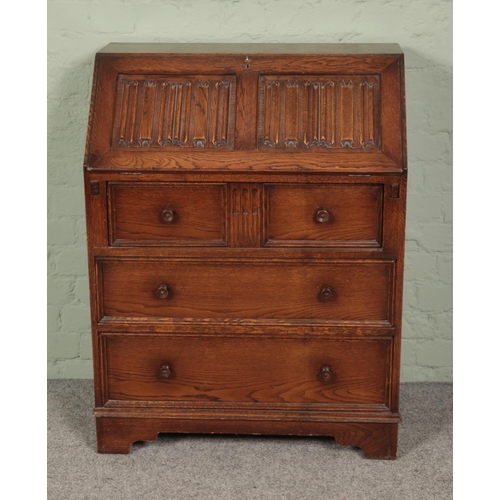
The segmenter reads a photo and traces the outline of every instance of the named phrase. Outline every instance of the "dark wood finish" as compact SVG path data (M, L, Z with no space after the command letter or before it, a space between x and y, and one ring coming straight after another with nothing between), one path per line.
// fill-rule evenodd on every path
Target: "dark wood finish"
M170 258L164 259L98 259L101 280L102 318L127 318L131 321L140 319L185 318L217 318L321 320L337 323L392 325L392 285L394 261L319 259L308 261L284 259L273 262L258 260L221 261L217 262ZM168 287L168 295L159 296L159 287Z
M333 289L329 286L325 287L323 287L320 292L320 299L324 302L333 301L336 295Z
M259 83L259 118L258 139L259 149L270 151L279 150L294 152L302 150L311 151L325 151L344 148L365 151L380 150L380 84L378 75L348 76L289 75L285 76L267 75L261 77Z
M226 212L225 208L226 192L226 184L149 183L120 182L108 184L109 222L110 244L114 246L226 246Z
M367 458L395 458L397 453L406 187L406 140L403 54L396 44L111 44L96 55L84 165L98 452L127 453L135 440L154 440L159 432L189 432L316 435L333 436L339 444L360 447Z
M238 74L237 85L237 111L235 127L236 127L235 150L255 150L257 147L256 141L257 133L257 108L258 104L255 96L257 95L258 75L251 73Z
M330 213L325 209L318 209L316 212L315 217L316 221L320 223L324 223L328 222L329 219L330 221Z
M175 211L172 209L167 208L162 211L161 218L162 222L168 223L173 221L175 217Z
M121 171L140 174L148 172L162 171L169 173L182 172L186 173L190 171L203 174L208 172L219 173L238 172L285 173L321 173L382 174L401 173L401 168L392 159L379 152L375 152L369 155L355 151L351 152L344 149L338 152L329 154L319 153L302 154L299 162L293 155L279 151L272 155L267 152L257 151L228 151L222 156L211 148L204 151L196 149L190 154L183 150L174 155L161 155L157 152L141 150L125 151L119 151L111 150L92 164L88 171Z
M163 284L160 284L156 290L156 297L160 299L164 299L168 298L170 292L167 285Z
M167 418L101 417L97 419L97 450L102 453L116 453L125 454L129 453L131 444L137 441L154 441L160 432L196 433L203 432L222 434L284 435L331 436L335 438L336 443L342 446L355 446L361 449L365 458L382 459L397 459L397 423L347 422L330 421L326 422L308 420L301 422L271 419L237 420L216 420L199 417L195 420L173 417Z
M284 407L295 402L294 409L306 409L315 403L350 411L373 405L378 409L388 409L390 362L392 338L327 340L258 338L252 337L200 337L195 343L191 337L171 335L125 334L103 334L103 356L106 361L107 375L105 384L107 397L105 405L126 401L142 401L151 405L175 402L218 402L273 403ZM358 366L365 366L361 372Z
M285 47L280 55L269 53L263 45L260 52L244 55L240 53L206 53L184 52L181 46L168 53L155 52L148 55L117 51L97 54L95 63L99 65L97 91L93 93L88 142L85 164L93 168L130 168L132 162L141 161L141 167L157 165L158 151L181 146L200 148L207 152L219 146L230 149L236 125L231 105L236 92L241 100L235 103L238 131L243 137L237 142L240 150L255 150L255 144L251 137L256 126L250 92L255 92L256 78L260 77L261 103L259 110L258 143L265 148L310 152L327 150L337 168L343 162L349 166L351 160L342 153L358 152L359 164L369 160L372 150L381 149L375 169L384 170L384 164L400 171L406 169L406 156L404 150L404 122L402 78L402 55L395 52L392 45L385 54L382 46L372 48L374 52L362 54L355 51L340 54L336 46L327 56L324 49L318 53L301 53L291 46L288 53ZM211 88L218 84L228 84L227 105L220 107L214 97L219 91L188 98L185 105L175 107L177 115L172 117L170 129L161 119L164 101L158 96L158 90L168 79L186 89L209 81ZM266 106L265 89L269 73L283 83L284 94L280 93ZM116 148L156 150L152 157L116 150ZM291 90L287 106L286 90L289 81L297 84L297 96ZM125 82L137 82L137 90L125 95ZM165 138L159 138L153 133L164 123ZM321 92L321 87L330 88L331 84L336 89L333 96L328 97L330 91ZM193 131L197 122L204 131L200 138ZM234 74L241 75L237 93L233 78ZM227 141L219 133L227 124ZM272 123L273 139L265 136ZM143 91L150 84L150 95ZM127 136L121 138L120 129Z
M159 371L159 377L163 379L166 379L170 377L171 373L170 366L168 365L162 365Z
M284 184L282 185L266 185L267 207L267 234L264 241L267 246L298 247L308 246L343 247L380 247L382 235L382 215L383 185L356 185L300 184L296 185Z
M160 148L164 150L183 148L203 148L234 149L235 98L236 80L234 76L223 76L216 78L212 76L180 77L149 75L120 75L118 81L112 149L133 148Z
M334 374L329 366L323 366L320 372L320 377L323 381L327 382L332 380L334 376Z
M94 195L99 195L100 193L100 187L98 179L93 181L91 181L91 194Z
M229 201L230 239L230 246L246 248L251 247L260 247L262 244L262 216L263 212L262 201L262 184L258 183L232 183L229 188Z

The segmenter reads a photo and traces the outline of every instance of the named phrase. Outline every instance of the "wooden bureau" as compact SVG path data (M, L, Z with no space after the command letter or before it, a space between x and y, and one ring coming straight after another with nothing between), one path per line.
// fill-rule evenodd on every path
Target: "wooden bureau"
M161 432L321 435L334 437L339 444L360 447L368 458L396 458L397 442L406 189L406 151L403 53L397 44L269 45L265 44L110 44L96 55L84 170L85 183L98 452L127 454L133 441L152 441Z

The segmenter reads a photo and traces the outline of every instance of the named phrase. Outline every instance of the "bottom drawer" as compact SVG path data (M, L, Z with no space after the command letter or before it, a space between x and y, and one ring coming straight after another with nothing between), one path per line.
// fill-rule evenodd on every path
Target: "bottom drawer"
M153 405L167 402L212 402L243 403L324 404L331 406L388 405L390 382L390 364L392 349L392 338L324 340L316 338L260 338L256 336L221 337L205 337L185 335L102 333L101 337L105 382L105 400L110 404L121 402L148 402Z

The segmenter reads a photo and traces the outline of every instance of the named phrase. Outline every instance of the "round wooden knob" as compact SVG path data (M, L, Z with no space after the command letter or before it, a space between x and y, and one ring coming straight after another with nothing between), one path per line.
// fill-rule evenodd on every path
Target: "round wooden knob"
M320 372L320 378L324 381L328 381L332 380L333 376L333 373L330 367L326 366L323 366Z
M166 379L170 377L171 371L169 365L164 365L160 368L159 373L160 377Z
M162 284L160 285L159 285L156 291L156 294L157 298L161 299L165 299L167 298L169 294L169 290L167 286L168 285Z
M330 301L332 301L334 297L334 292L332 288L328 286L327 287L323 287L321 291L320 292L320 299L325 302Z
M327 222L330 218L330 214L329 214L328 210L324 209L318 209L316 213L316 219L319 223L323 223Z
M161 216L162 221L167 223L173 221L175 214L174 210L167 208L165 208L162 213Z

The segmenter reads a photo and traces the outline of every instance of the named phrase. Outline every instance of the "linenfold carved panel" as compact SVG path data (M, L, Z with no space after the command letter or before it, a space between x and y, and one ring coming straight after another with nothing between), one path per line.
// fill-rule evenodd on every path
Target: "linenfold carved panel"
M204 148L234 149L235 98L235 90L236 80L234 76L203 76L175 77L120 75L118 81L112 145L114 149L145 148L157 149Z
M285 75L275 76L270 75L259 77L259 106L258 145L260 150L329 150L333 149L380 150L380 84L378 75L347 76L299 76Z
M230 186L229 212L230 216L230 247L261 247L262 213L262 184L256 183L232 183Z

